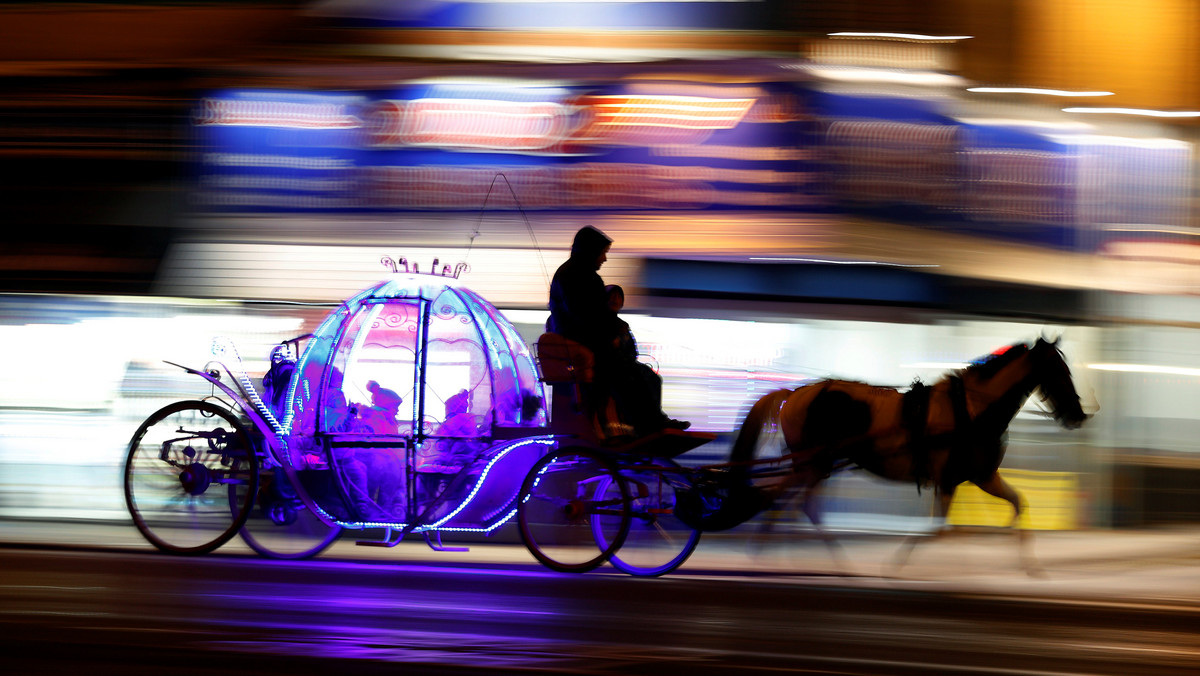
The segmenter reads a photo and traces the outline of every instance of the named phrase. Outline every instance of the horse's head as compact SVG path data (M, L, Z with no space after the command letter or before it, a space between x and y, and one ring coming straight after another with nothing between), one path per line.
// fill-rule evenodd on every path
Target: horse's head
M1055 420L1067 429L1075 429L1081 426L1090 416L1083 411L1069 368L1058 346L1058 341L1048 341L1044 338L1039 338L1029 353L1034 360L1033 374L1043 397L1049 404Z

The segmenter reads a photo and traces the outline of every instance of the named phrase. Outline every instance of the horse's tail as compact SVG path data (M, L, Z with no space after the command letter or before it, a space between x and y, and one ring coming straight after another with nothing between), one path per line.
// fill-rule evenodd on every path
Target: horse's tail
M795 390L780 389L763 396L751 408L743 422L733 443L729 462L736 463L747 463L752 460L763 427L768 423L776 419L782 403ZM745 471L744 467L740 468L735 466L735 472L739 469Z

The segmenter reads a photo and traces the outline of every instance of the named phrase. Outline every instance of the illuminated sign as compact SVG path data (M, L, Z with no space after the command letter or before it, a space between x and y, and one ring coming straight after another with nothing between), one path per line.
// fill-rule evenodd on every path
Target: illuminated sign
M457 210L479 208L499 172L507 176L523 208L552 210L673 209L809 209L821 207L805 93L793 81L726 84L686 72L656 79L622 79L606 84L439 80L406 83L386 92L355 94L250 91L218 92L205 98L194 119L202 144L199 207L212 211L409 210ZM488 208L514 209L513 200L502 200Z
M327 0L316 7L315 11L324 16L353 20L358 25L403 28L458 29L534 29L557 28L603 30L699 30L752 30L777 29L773 14L760 10L761 0L661 0L650 2L639 0L446 0L438 2L416 2L408 0Z
M705 142L714 130L735 128L756 102L755 98L726 99L684 96L605 95L558 101L509 101L472 98L448 99L385 100L370 109L371 144L376 147L422 146L446 149L464 149L561 154L599 144L644 145L690 145Z
M593 112L592 124L581 136L588 141L628 145L662 146L667 145L696 145L706 142L715 130L733 129L743 120L757 98L717 98L692 96L642 95L608 95L589 97L587 101Z
M552 101L524 102L472 99L420 99L411 101L386 100L378 103L368 114L371 120L370 145L377 147L419 146L447 149L473 149L493 151L547 151L564 141L571 130L572 108Z
M194 116L194 131L201 146L199 183L196 198L198 208L209 210L246 211L347 210L358 205L356 172L363 133L363 108L368 99L360 95L346 94L246 90L214 92L203 98Z
M1078 221L1076 193L1078 170L1077 154L1041 133L1002 125L969 123L936 114L928 101L874 97L866 97L832 108L824 145L832 162L830 181L836 200L845 208L890 220L910 221L923 225L981 231L1041 244L1065 247L1075 246L1073 230Z
M840 201L847 204L874 207L904 205L951 208L958 198L960 131L955 124L925 124L884 120L835 120L828 125L825 147L835 167L832 184Z
M1165 226L1184 225L1192 177L1190 144L1162 139L1134 139L1097 135L1092 127L1021 119L957 118L942 112L937 99L882 95L850 95L822 92L815 97L815 106L827 120L822 146L831 161L828 176L834 199L841 207L862 214L938 228L974 232L1060 248L1096 250L1115 237L1094 226L1114 223Z
M361 126L361 120L351 112L349 104L326 101L266 101L219 99L204 99L197 121L198 125L227 125L305 129L353 129Z

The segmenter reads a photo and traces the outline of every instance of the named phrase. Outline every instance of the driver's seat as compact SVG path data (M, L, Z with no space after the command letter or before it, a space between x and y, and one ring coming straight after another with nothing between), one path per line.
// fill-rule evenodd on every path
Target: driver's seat
M632 436L634 428L621 422L613 399L595 386L595 360L593 352L583 344L555 333L547 332L538 337L536 353L542 381L552 387L551 416L551 428L555 433L572 434L600 443L614 438Z

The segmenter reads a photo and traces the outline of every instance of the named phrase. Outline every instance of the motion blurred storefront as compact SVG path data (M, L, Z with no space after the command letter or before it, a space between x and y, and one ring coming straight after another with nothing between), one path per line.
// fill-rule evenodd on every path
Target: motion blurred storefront
M831 374L903 388L1015 341L1061 334L1086 402L1099 402L1102 413L1083 432L1062 433L1030 403L1013 425L1008 462L1027 482L1039 528L1127 525L1196 517L1184 507L1161 508L1144 467L1188 468L1200 454L1191 444L1200 416L1185 407L1200 385L1193 298L1200 286L1185 243L1191 240L1192 146L1170 130L1152 125L1083 124L1055 109L966 96L953 40L826 38L788 2L383 2L339 1L270 6L254 20L225 5L226 27L241 22L243 38L223 53L129 57L114 83L153 89L152 69L171 85L158 163L131 168L141 189L96 225L127 228L118 242L91 235L103 256L135 252L145 270L126 291L217 304L168 314L265 314L286 327L253 334L247 363L258 369L271 341L288 339L312 312L298 304L333 304L378 279L380 255L401 256L422 271L466 261L468 283L511 314L530 340L541 330L547 282L580 225L595 224L617 240L604 277L628 288L633 330L667 379L667 408L714 431L730 431L750 400L763 392ZM848 475L835 482L828 497L839 528L878 528L892 514L899 530L921 529L930 496ZM158 357L131 355L116 400L161 377ZM995 510L987 507L955 518L964 525L993 525ZM81 191L112 165L99 164L78 175Z

